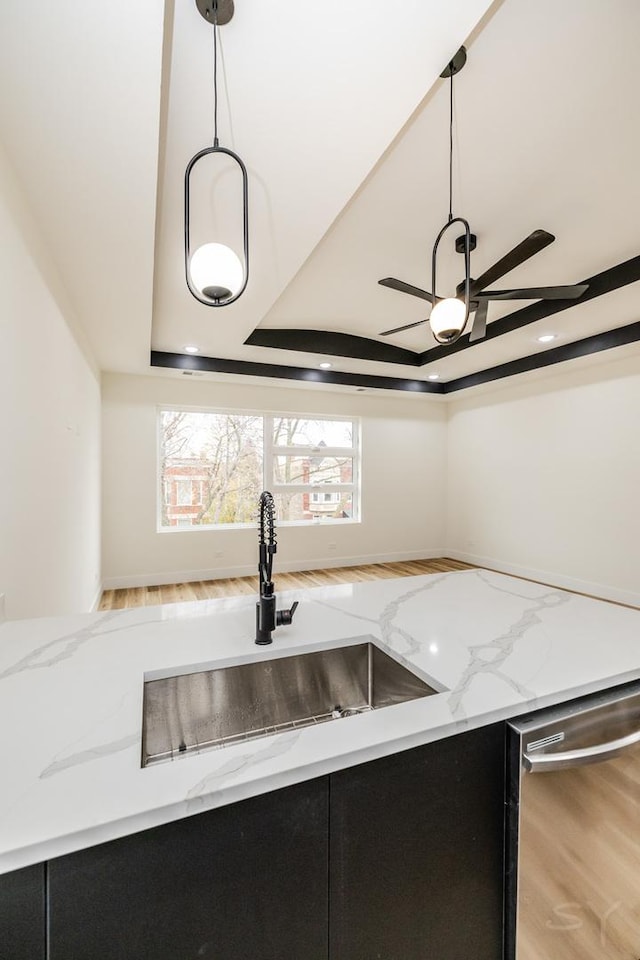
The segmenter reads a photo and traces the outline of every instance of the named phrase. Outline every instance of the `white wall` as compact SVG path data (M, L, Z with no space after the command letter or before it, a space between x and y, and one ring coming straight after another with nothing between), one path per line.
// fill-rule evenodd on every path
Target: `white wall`
M17 618L56 614L89 609L95 603L100 585L100 395L98 378L68 325L74 321L56 280L54 266L40 242L38 232L5 155L0 150L0 386L2 466L0 470L0 592L5 594L6 617Z
M449 406L447 552L450 556L619 601L640 605L640 352L635 344L619 359L607 360L605 355L584 370L565 363L556 375L502 387L494 392L462 400Z
M255 529L174 531L157 533L157 405L165 404L362 417L362 522L355 524L279 528L276 569L288 570L442 555L444 540L444 468L446 433L445 405L425 398L397 398L386 395L334 393L264 385L246 385L200 380L103 374L103 577L105 588L171 582L255 573L257 562L257 542Z

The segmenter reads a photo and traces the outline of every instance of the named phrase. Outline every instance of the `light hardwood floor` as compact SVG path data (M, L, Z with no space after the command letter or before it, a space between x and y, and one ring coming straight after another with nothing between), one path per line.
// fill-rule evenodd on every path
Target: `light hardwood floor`
M259 580L257 576L223 579L144 587L109 590L102 594L99 610L111 610L158 604L257 594ZM421 560L324 569L291 573L275 573L274 580L277 591L355 582L471 569L471 565L464 562L443 558L428 560Z

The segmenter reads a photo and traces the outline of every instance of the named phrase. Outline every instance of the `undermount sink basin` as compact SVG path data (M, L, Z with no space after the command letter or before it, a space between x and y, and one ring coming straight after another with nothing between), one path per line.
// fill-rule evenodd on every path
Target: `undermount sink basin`
M210 749L332 720L431 695L439 692L369 641L309 653L244 663L239 665L146 681L144 685L142 766Z

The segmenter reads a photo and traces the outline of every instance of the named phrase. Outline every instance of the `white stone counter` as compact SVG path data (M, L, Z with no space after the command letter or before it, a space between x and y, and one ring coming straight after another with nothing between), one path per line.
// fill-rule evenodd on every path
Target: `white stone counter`
M486 571L473 570L288 592L278 595L278 608L301 601L292 626L277 629L271 647L255 646L255 598L249 597L4 623L0 628L0 736L3 772L0 793L0 873L4 872L352 765L640 677L640 611ZM200 669L333 646L345 638L369 635L444 693L368 713L187 756L141 769L142 698L144 675L183 672L186 665Z

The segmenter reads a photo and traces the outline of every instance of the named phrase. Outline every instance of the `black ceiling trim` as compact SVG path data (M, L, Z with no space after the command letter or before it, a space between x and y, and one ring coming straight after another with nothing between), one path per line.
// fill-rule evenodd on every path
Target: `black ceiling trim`
M158 351L151 351L151 366L169 368L187 371L198 371L295 380L378 389L385 389L416 393L442 394L446 392L445 385L441 383L373 375L317 370L309 368L188 355Z
M640 255L614 266L600 273L581 281L589 285L589 289L580 297L575 299L539 301L500 318L487 325L485 337L474 344L469 344L469 335L462 336L455 344L434 347L420 354L420 365L443 359L468 348L511 332L522 327L640 280Z
M527 372L628 344L640 341L640 320L633 323L489 368L444 383L381 376L318 370L308 368L188 355L151 350L151 366L194 372L198 371L294 380L426 394L447 394Z
M419 353L378 340L331 331L285 328L256 328L244 344L272 348L300 351L326 355L421 367L509 333L535 322L640 280L640 255L579 282L588 284L589 288L581 297L574 299L540 301L515 311L488 324L485 336L482 340L470 343L468 333L453 344L435 346Z
M490 368L445 383L445 394L523 373L627 344L640 340L640 321L628 325L598 334Z
M278 328L256 328L245 341L246 345L301 351L303 352L415 366L421 366L421 353L396 346L391 343L334 331Z

